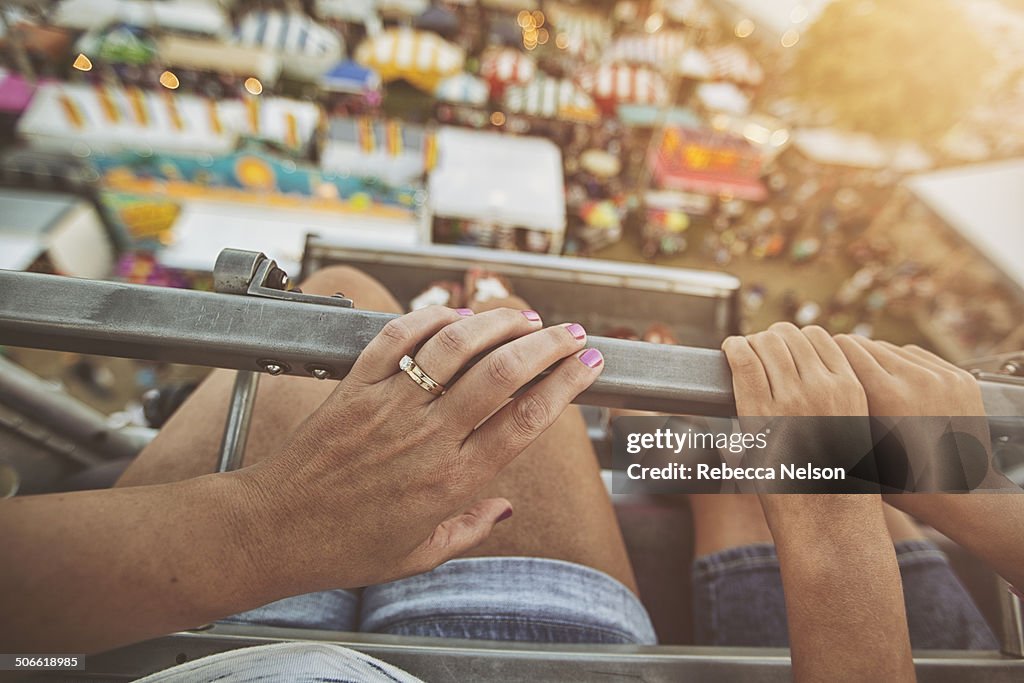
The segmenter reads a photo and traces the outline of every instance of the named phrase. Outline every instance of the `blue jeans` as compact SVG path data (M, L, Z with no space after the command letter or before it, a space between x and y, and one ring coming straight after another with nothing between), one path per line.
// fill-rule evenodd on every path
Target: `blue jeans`
M228 623L252 624L412 636L538 642L617 644L655 644L656 637L645 608L631 591L609 575L583 565L550 559L519 557L488 557L453 560L427 573L363 589L361 596L352 591L336 590L287 598L224 620Z
M694 564L693 585L695 640L698 645L770 647L789 647L787 621L778 559L773 544L764 544L733 548L696 559ZM944 554L927 540L898 541L895 546L903 583L904 597L912 647L916 649L998 649L997 641L980 612L954 574Z

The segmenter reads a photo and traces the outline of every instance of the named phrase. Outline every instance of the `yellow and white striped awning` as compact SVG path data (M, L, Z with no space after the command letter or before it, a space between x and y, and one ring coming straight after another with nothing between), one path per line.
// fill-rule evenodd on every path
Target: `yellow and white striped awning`
M593 100L574 83L569 79L537 78L525 86L512 86L506 91L504 102L509 112L544 118L590 123L596 121L600 116Z
M441 80L462 70L466 55L462 48L446 41L433 33L404 28L385 31L364 41L357 49L355 55L356 61L377 71L384 83L402 79L429 93L433 93Z

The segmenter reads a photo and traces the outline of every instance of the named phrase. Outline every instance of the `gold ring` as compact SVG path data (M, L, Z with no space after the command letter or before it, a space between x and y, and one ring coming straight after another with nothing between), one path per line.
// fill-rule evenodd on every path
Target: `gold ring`
M404 355L399 364L399 369L407 374L423 389L436 396L441 396L446 390L444 386L430 377L420 368L412 357Z

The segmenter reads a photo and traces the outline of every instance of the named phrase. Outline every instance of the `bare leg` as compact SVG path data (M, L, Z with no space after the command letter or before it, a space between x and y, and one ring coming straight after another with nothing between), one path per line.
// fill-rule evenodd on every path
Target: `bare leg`
M531 556L565 560L593 567L614 577L636 593L636 581L610 498L600 476L600 468L586 432L584 420L578 408L570 406L554 424L499 475L481 497L506 497L514 506L514 516L496 528L488 540L467 555L472 556ZM530 305L516 297L469 304L478 313L500 307L528 309Z
M604 571L636 591L636 584L619 528L579 411L572 406L549 430L498 476L482 497L504 496L516 507L513 518L497 527L490 539L474 552L473 556L507 556L518 555L553 558L579 563ZM120 479L121 487L175 481L214 472L234 374L228 371L214 371L178 411ZM330 395L337 383L297 377L261 377L244 463L251 464L280 450L293 430ZM359 308L400 313L400 306L379 283L351 268L330 268L316 274L302 286L305 292L327 294L340 291L354 299ZM491 301L477 311L506 305L524 309L529 306L518 300Z

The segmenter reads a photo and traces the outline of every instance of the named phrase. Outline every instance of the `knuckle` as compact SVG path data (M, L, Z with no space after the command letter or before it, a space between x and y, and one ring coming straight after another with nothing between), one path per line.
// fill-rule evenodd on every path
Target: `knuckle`
M788 334L799 330L793 323L785 321L779 321L769 326L768 331L775 334Z
M732 363L734 372L742 374L748 374L761 370L761 363L757 358L751 355L743 355L734 358Z
M454 355L463 355L469 352L471 345L471 340L470 335L465 328L456 323L443 327L436 336L441 345L450 353Z
M405 345L412 341L413 335L411 330L406 322L401 317L394 318L387 322L381 330L379 335L396 345Z
M546 400L535 394L526 394L517 401L511 413L512 427L518 436L530 438L542 431L550 424L552 416L551 408Z
M522 360L512 351L507 349L493 352L487 361L486 368L489 379L500 387L508 389L518 388L523 366Z

